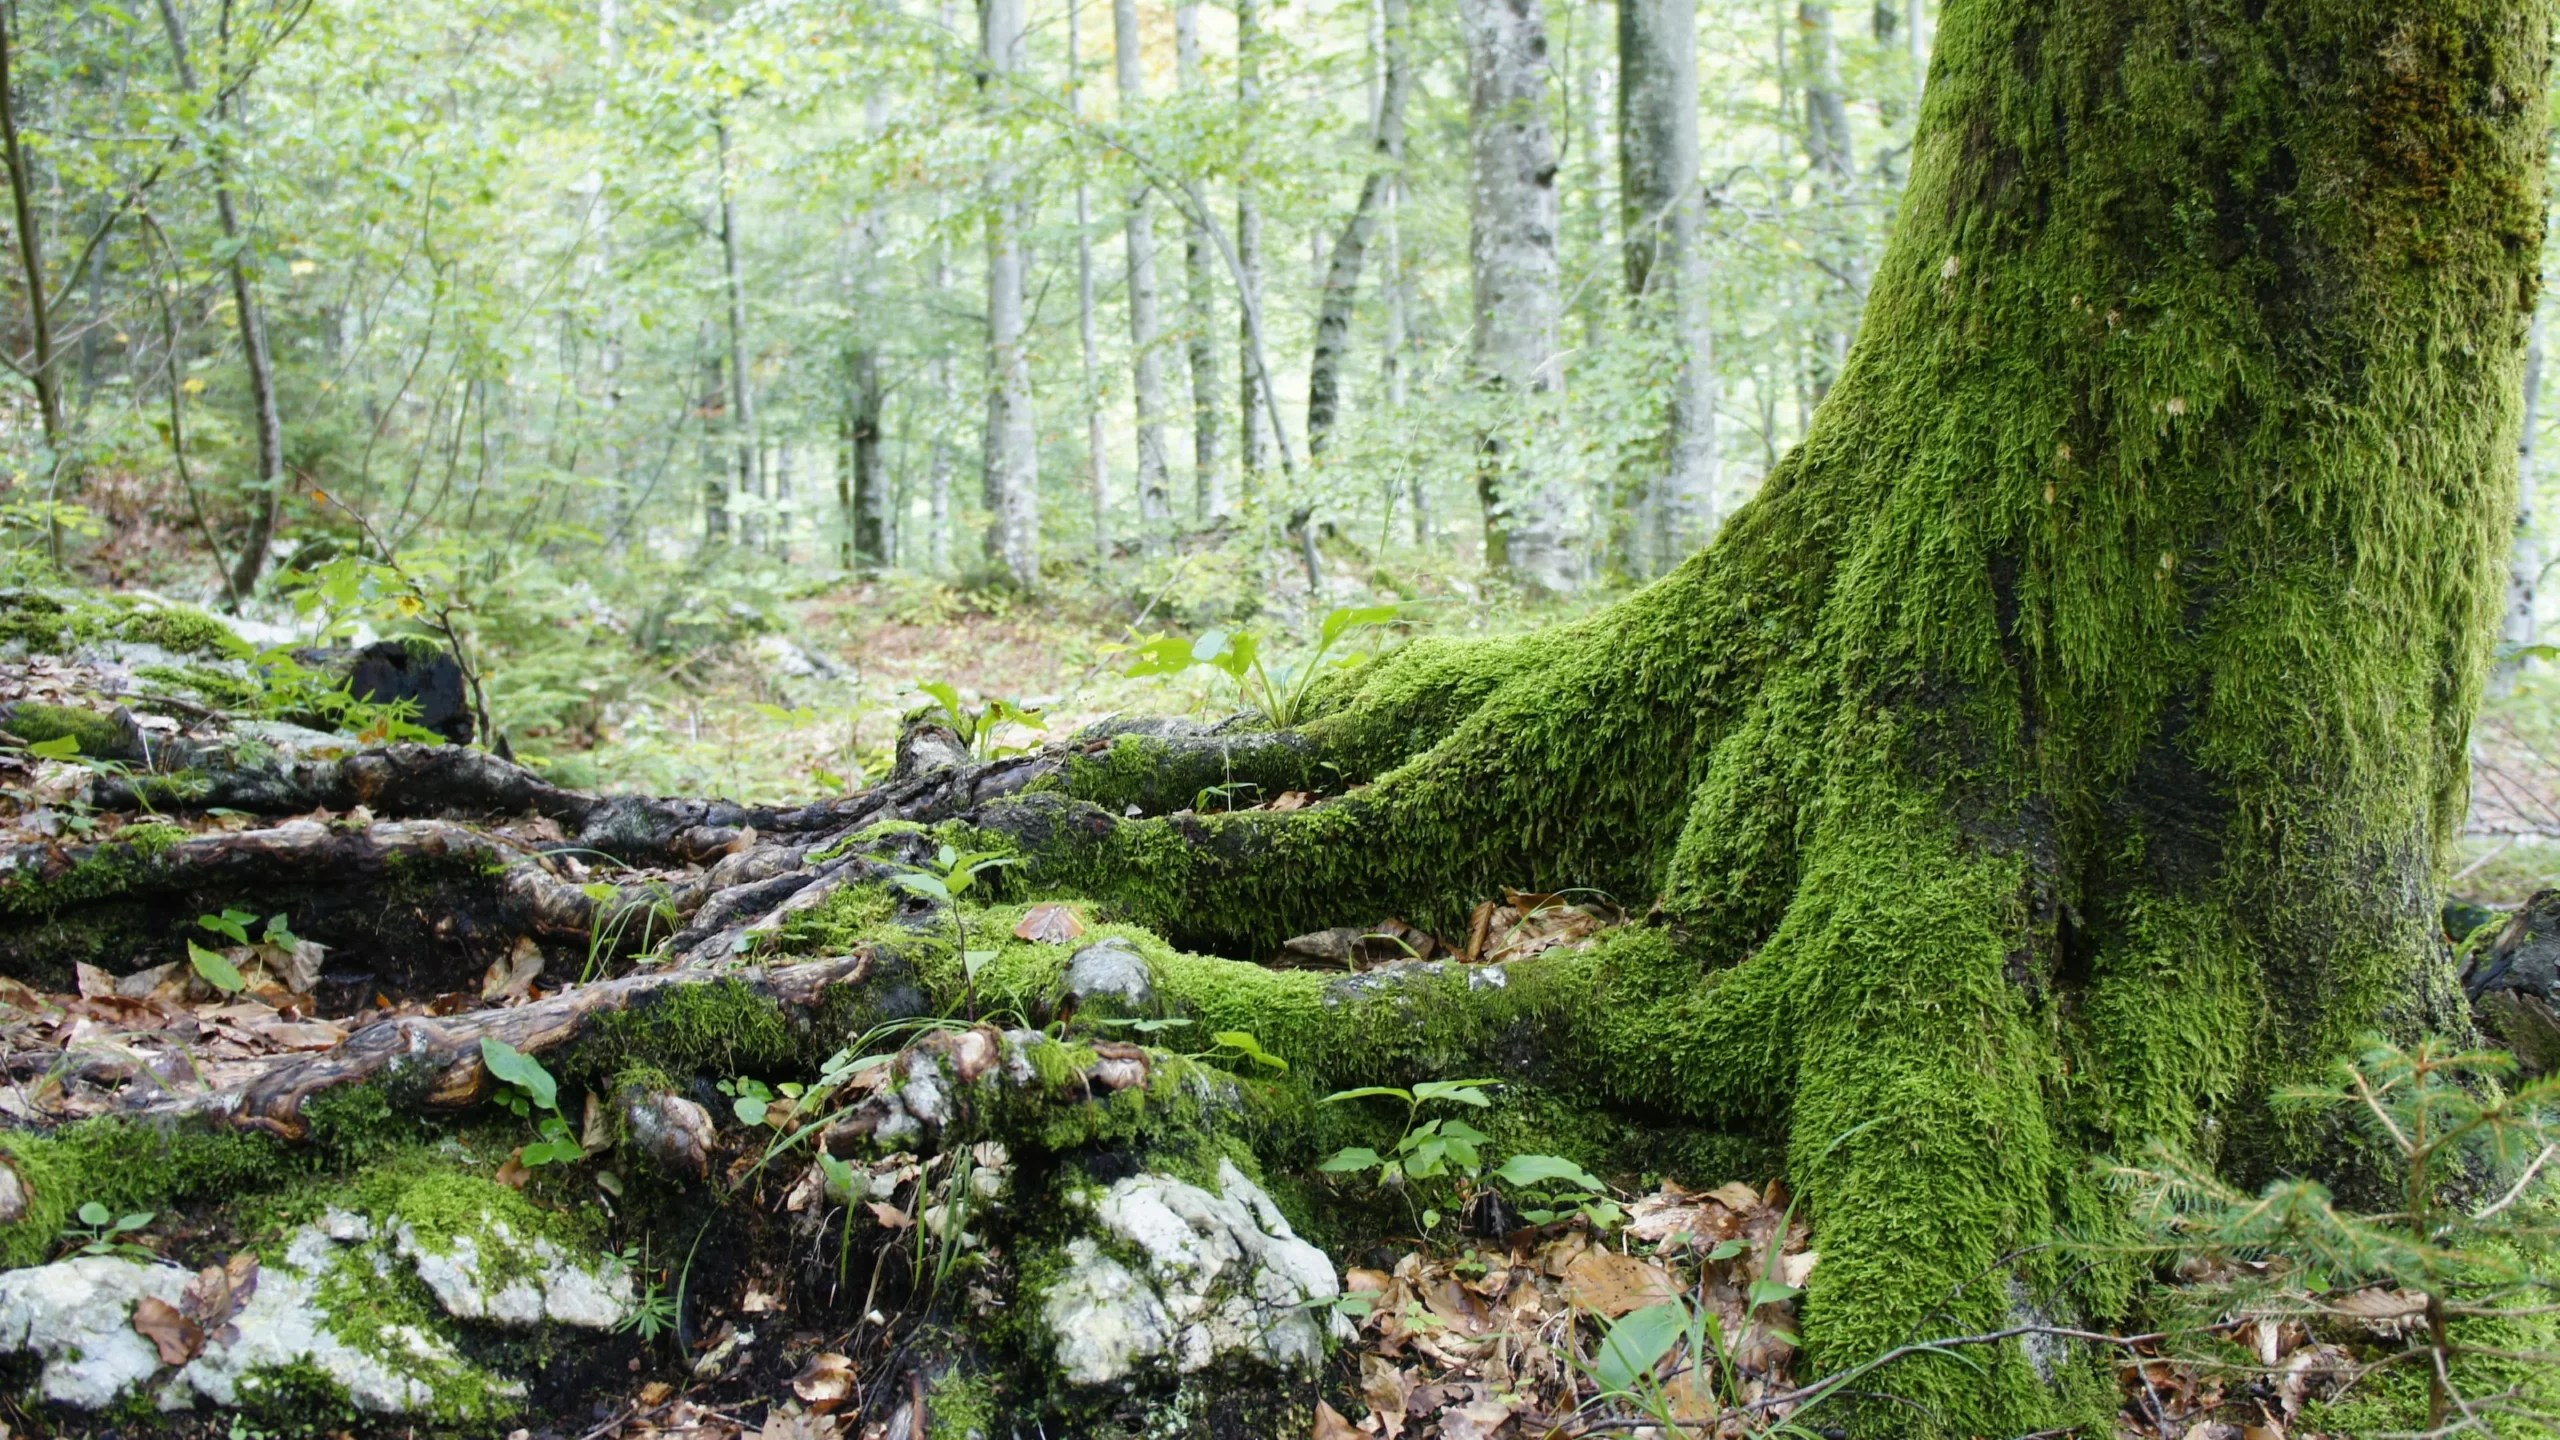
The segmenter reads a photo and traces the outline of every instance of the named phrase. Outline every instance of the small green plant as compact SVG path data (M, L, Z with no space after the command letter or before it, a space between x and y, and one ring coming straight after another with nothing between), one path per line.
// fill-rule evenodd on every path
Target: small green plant
M1527 1202L1520 1207L1520 1215L1534 1224L1547 1224L1559 1219L1579 1217L1598 1230L1615 1229L1626 1217L1603 1183L1578 1164L1559 1156L1536 1154L1513 1154L1492 1173L1514 1189L1516 1198Z
M632 1309L615 1327L616 1333L636 1333L644 1343L653 1343L661 1335L674 1331L678 1320L676 1299L665 1287L663 1269L649 1274ZM634 1246L624 1250L619 1257L633 1272L648 1272L647 1257L642 1247Z
M538 1139L517 1151L517 1162L529 1169L555 1163L569 1163L584 1158L585 1150L566 1118L559 1113L556 1080L537 1059L494 1037L483 1037L481 1044L482 1061L493 1078L501 1082L492 1102L516 1116L534 1121Z
M716 1089L722 1094L732 1097L732 1110L738 1120L747 1125L781 1124L810 1090L796 1081L770 1086L753 1077L740 1076L717 1082ZM778 1099L793 1103L784 1108L784 1116L775 1116Z
M1298 725L1310 716L1315 685L1328 671L1353 668L1369 657L1360 652L1333 653L1338 644L1357 631L1392 623L1400 613L1397 605L1336 608L1323 618L1314 648L1295 664L1265 663L1263 642L1251 631L1212 629L1194 637L1167 635L1146 638L1123 648L1134 657L1126 672L1131 677L1178 674L1198 664L1217 669L1235 683L1239 702L1256 712L1269 725L1278 729Z
M1290 1068L1286 1060L1268 1052L1253 1033L1239 1030L1215 1032L1212 1036L1213 1048L1186 1058L1199 1059L1240 1059L1260 1067L1284 1073ZM1132 1027L1149 1034L1149 1022L1132 1022ZM1152 1022L1156 1029L1167 1025L1188 1023L1181 1021Z
M963 852L945 843L925 863L924 868L906 871L894 877L894 883L914 894L942 902L953 923L955 951L961 959L964 976L964 1011L968 1018L976 1018L974 983L983 967L1000 953L994 950L973 950L968 947L966 926L959 899L972 889L983 872L1020 863L1016 859L993 852Z
M1325 1173L1353 1175L1373 1172L1376 1184L1405 1190L1411 1205L1409 1182L1455 1176L1471 1181L1482 1172L1481 1147L1489 1138L1459 1117L1420 1119L1421 1111L1429 1105L1458 1105L1481 1109L1491 1106L1488 1091L1499 1083L1488 1079L1422 1082L1411 1088L1379 1086L1360 1087L1327 1095L1320 1104L1333 1104L1368 1098L1393 1098L1406 1104L1405 1121L1398 1139L1386 1155L1368 1147L1345 1147L1318 1166ZM1423 1208L1416 1218L1425 1232L1436 1227L1441 1216L1436 1208Z
M156 1212L138 1212L116 1215L103 1203L93 1200L80 1205L76 1213L77 1224L65 1229L64 1236L70 1243L68 1253L80 1256L118 1256L156 1262L160 1256L127 1238L147 1228L156 1218Z
M1007 725L1037 732L1045 729L1045 712L1021 706L1001 698L990 697L985 705L974 710L967 707L954 687L945 682L919 682L914 688L935 701L927 710L952 730L975 758L985 761L1028 752L1031 746L1001 744L997 738Z
M2199 1270L2222 1278L2178 1288L2164 1298L2183 1308L2321 1325L2345 1316L2389 1315L2407 1337L2378 1365L2409 1364L2426 1377L2427 1432L2497 1434L2560 1422L2560 1386L2527 1385L2489 1394L2485 1378L2520 1363L2559 1374L2560 1352L2518 1343L2519 1331L2546 1331L2560 1277L2549 1226L2550 1199L2531 1190L2560 1157L2560 1075L2513 1086L2513 1058L2429 1037L2406 1047L2370 1039L2357 1059L2340 1064L2330 1083L2282 1091L2279 1103L2298 1110L2348 1110L2397 1166L2398 1207L2382 1214L2348 1211L2316 1180L2279 1179L2254 1196L2237 1190L2177 1151L2156 1147L2148 1164L2118 1170L2167 1252L2200 1260ZM2222 1362L2209 1351L2195 1358L2206 1367Z

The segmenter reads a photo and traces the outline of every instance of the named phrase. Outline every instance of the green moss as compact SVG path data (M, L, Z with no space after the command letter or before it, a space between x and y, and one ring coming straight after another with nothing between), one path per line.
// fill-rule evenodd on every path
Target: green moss
M124 893L157 855L191 836L184 828L169 824L150 822L124 827L112 840L101 842L66 872L47 880L15 875L0 884L0 914L28 916L45 915L74 904Z
M76 742L83 756L114 758L125 754L130 734L110 716L87 710L23 700L8 708L5 724L10 733L33 744L68 738Z
M180 1202L262 1189L298 1174L308 1162L282 1142L266 1136L181 1128L164 1131L124 1117L99 1117L43 1133L0 1132L0 1148L26 1191L29 1206L23 1218L0 1228L0 1269L49 1260L80 1205L94 1200L120 1214L161 1210Z
M240 1413L255 1428L297 1435L316 1435L360 1421L352 1395L326 1372L305 1361L286 1365L262 1367L241 1376L237 1386Z
M247 657L253 650L219 620L194 607L175 605L149 606L121 596L98 600L22 591L0 594L0 644L22 644L29 653L66 654L81 645L118 641L157 645L174 653L218 659Z
M998 1391L990 1376L964 1372L955 1367L938 1376L929 1390L926 1413L933 1432L950 1436L957 1440L996 1440L1003 1433L997 1422L1009 1412L1000 1406Z
M172 606L134 611L117 626L119 635L129 641L153 644L177 654L244 660L254 653L254 648L218 619L192 607Z

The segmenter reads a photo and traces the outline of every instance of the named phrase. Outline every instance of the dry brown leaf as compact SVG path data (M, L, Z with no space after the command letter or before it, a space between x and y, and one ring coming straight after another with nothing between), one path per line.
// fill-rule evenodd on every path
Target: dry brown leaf
M1313 1430L1313 1440L1361 1440L1361 1433L1327 1403L1319 1399Z
M674 1386L664 1381L649 1381L641 1387L637 1398L642 1406L653 1407L664 1403L674 1395Z
M821 1414L827 1413L843 1403L853 1393L856 1377L852 1361L841 1353L825 1352L811 1356L791 1382L794 1393Z
M1274 812L1290 812L1306 808L1316 802L1316 797L1310 791L1295 790L1283 792L1262 808Z
M184 1365L200 1352L206 1337L203 1327L166 1301L154 1296L146 1296L136 1305L131 1327L154 1344L163 1365Z
M1036 943L1053 944L1068 943L1084 934L1087 928L1072 905L1059 902L1045 902L1031 907L1013 930L1015 938Z
M1464 1405L1444 1408L1439 1415L1439 1432L1442 1440L1490 1440L1511 1417L1512 1408L1488 1397L1472 1399Z
M538 945L529 936L520 939L507 959L488 966L481 989L481 1000L495 1002L515 1002L528 998L535 981L543 972L544 958Z
M513 1189L521 1190L531 1177L531 1170L521 1162L522 1147L516 1147L492 1178L497 1182Z
M1600 1248L1581 1253L1567 1266L1563 1277L1565 1298L1573 1307L1613 1318L1647 1306L1678 1298L1682 1287L1662 1266Z
M1738 1212L1747 1213L1762 1207L1762 1197L1760 1191L1742 1182L1735 1180L1706 1193L1708 1197Z
M75 964L77 992L80 997L91 999L106 999L118 997L117 980L101 968L83 962Z
M259 1259L254 1252L239 1252L224 1265L204 1267L181 1296L180 1313L198 1324L209 1339L226 1343L236 1338L236 1330L230 1323L256 1291L261 1271Z
M1397 1440L1403 1428L1413 1387L1411 1372L1400 1369L1387 1359L1374 1354L1363 1354L1361 1358L1361 1381L1363 1398L1380 1424L1380 1432L1385 1440Z
M868 1202L868 1207L879 1223L885 1227L893 1230L909 1228L915 1223L906 1212L884 1202Z

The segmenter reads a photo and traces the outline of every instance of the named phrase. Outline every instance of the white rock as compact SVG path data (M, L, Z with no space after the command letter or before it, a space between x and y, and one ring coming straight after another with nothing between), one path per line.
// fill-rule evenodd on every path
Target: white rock
M1143 1276L1106 1254L1095 1240L1081 1237L1068 1243L1068 1272L1043 1297L1043 1316L1054 1339L1054 1357L1062 1373L1077 1384L1101 1384L1124 1378L1145 1362L1161 1359L1186 1372L1201 1369L1230 1354L1285 1368L1313 1368L1322 1358L1323 1330L1312 1309L1339 1296L1330 1259L1297 1237L1267 1195L1227 1161L1220 1161L1218 1194L1170 1177L1150 1173L1121 1180L1089 1205L1101 1230L1143 1255Z
M110 1256L91 1256L0 1274L0 1352L33 1351L44 1359L38 1389L46 1401L92 1410L104 1408L161 1369L155 1346L131 1328L134 1307L145 1295L176 1304L191 1277L186 1271Z
M529 1328L545 1321L607 1331L626 1319L637 1304L630 1272L617 1257L605 1256L583 1265L547 1237L521 1241L505 1219L486 1216L486 1229L479 1235L452 1235L438 1249L423 1242L413 1226L395 1219L388 1223L396 1253L408 1261L448 1313L463 1319L486 1319L505 1326ZM493 1291L487 1274L493 1267L515 1272ZM505 1264L493 1264L503 1252Z
M341 1331L347 1320L329 1315L317 1292L330 1267L352 1263L386 1269L377 1251L342 1251L326 1229L312 1225L291 1237L284 1262L262 1267L254 1293L231 1322L231 1339L210 1338L197 1356L161 1380L154 1400L161 1409L187 1409L199 1398L227 1408L240 1403L242 1381L258 1371L308 1363L345 1388L357 1406L380 1414L426 1411L439 1397L439 1379L472 1379L496 1399L521 1394L521 1387L470 1376L470 1366L442 1338L409 1325L392 1325L359 1344ZM0 1352L33 1351L45 1359L38 1387L45 1400L92 1411L106 1407L163 1372L155 1346L132 1329L134 1307L147 1295L177 1305L192 1277L185 1270L115 1257L85 1257L0 1274ZM386 1351L400 1356L397 1367L383 1358Z

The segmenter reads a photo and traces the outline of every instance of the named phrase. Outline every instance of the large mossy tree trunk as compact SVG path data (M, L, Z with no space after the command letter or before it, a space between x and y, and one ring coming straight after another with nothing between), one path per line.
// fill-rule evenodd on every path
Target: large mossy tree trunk
M398 750L250 775L101 786L107 808L368 809L381 824L111 843L0 885L34 955L145 893L223 904L326 865L362 884L397 847L462 857L487 930L575 935L632 906L681 911L671 967L480 1017L387 1023L230 1093L172 1098L162 1116L300 1136L306 1098L433 1058L431 1107L484 1095L478 1038L564 1052L750 958L792 961L761 980L786 1010L867 985L850 1003L892 1013L874 952L930 965L939 918L895 916L881 881L947 841L1018 852L998 879L1006 902L1073 894L1206 955L1256 955L1289 936L1392 915L1447 935L1496 887L1602 890L1645 922L1490 972L1340 977L1148 948L1156 1002L1210 1033L1248 1029L1293 1066L1255 1150L1300 1173L1314 1161L1312 1098L1331 1086L1503 1074L1502 1143L1565 1151L1639 1134L1625 1169L1782 1151L1822 1255L1800 1318L1822 1372L1918 1339L2004 1329L2016 1308L2121 1319L2142 1276L2106 1160L2169 1145L2245 1180L2306 1167L2352 1181L2336 1142L2267 1104L2370 1032L2467 1026L2437 935L2433 878L2466 804L2465 740L2502 610L2525 328L2538 285L2547 11L2528 0L1974 0L1945 14L1901 213L1857 345L1808 438L1704 553L1618 606L1524 639L1419 641L1338 679L1296 734L1114 723L1034 755L972 765L949 735L911 731L892 783L794 810L578 796L471 752ZM2097 1356L2055 1368L2010 1351L1987 1368L1923 1353L1861 1383L1898 1400L1855 1423L1856 1434L2019 1435L2114 1408ZM710 869L602 898L489 841L390 816L530 810L591 851ZM1002 956L953 992L1038 1010L1064 954L998 940ZM1319 791L1306 808L1194 814L1205 788ZM73 1186L40 1179L27 1247L49 1245ZM1070 1161L1083 1130L1048 1139L1011 1137ZM564 1073L616 1073L608 1058L563 1056ZM970 936L1005 936L1016 914L971 921Z
M2546 14L2530 3L2295 4L1978 0L1945 16L1899 221L1853 355L1807 438L1713 546L1664 582L1591 619L1522 641L1417 643L1349 684L1308 734L1360 789L1296 814L1003 825L1050 848L1041 880L1113 892L1187 944L1229 949L1360 914L1445 923L1496 884L1598 887L1656 915L1658 930L1593 957L1570 1029L1621 1099L1724 1124L1780 1126L1821 1241L1806 1334L1826 1365L1950 1327L1991 1328L2013 1302L2002 1269L2049 1290L2070 1266L2007 1256L2115 1223L2098 1156L2192 1146L2244 1175L2299 1163L2321 1143L2265 1113L2270 1090L2322 1067L2364 1030L2462 1024L2440 968L2431 879L2466 805L2465 739L2496 631L2513 483L2519 360L2537 286ZM1953 1362L1903 1380L1959 1433L2034 1430L2039 1389L2019 1356L1989 1386ZM2053 1298L2100 1310L2121 1302L2129 1274L2102 1264Z

